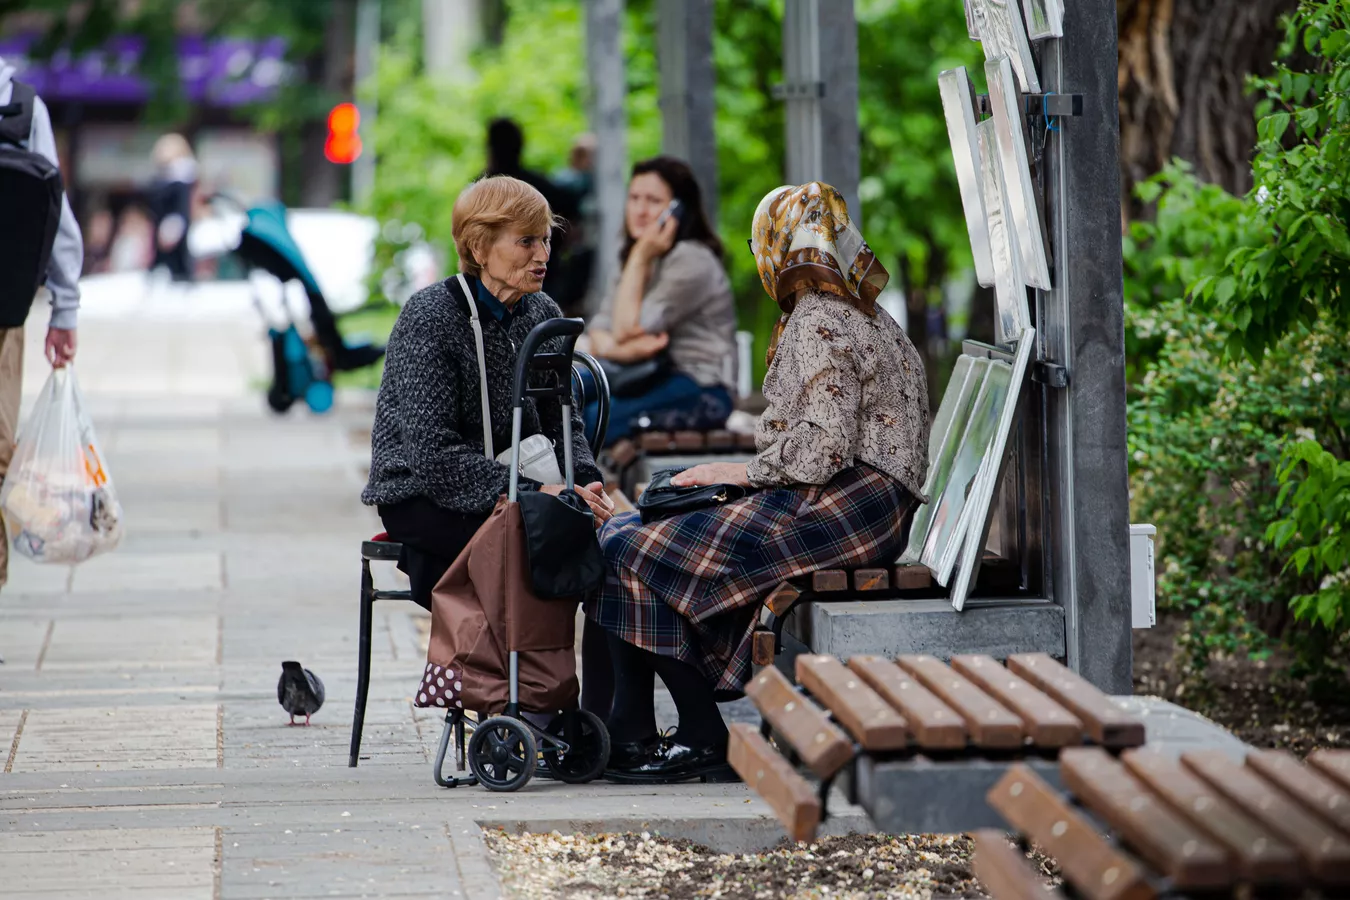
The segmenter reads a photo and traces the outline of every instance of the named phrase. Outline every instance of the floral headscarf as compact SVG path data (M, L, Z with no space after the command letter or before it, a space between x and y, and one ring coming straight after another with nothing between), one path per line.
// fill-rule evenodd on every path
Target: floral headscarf
M844 199L834 187L820 182L812 182L797 186L781 186L763 197L753 218L751 245L764 288L784 312L772 333L767 358L770 365L799 290L814 289L838 295L865 314L875 316L875 300L890 278L850 219Z

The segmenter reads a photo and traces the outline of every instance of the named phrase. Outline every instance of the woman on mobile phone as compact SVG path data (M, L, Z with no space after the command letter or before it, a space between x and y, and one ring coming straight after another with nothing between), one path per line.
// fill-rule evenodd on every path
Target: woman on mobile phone
M732 410L732 390L736 377L735 333L736 323L732 292L722 261L722 246L705 216L698 185L687 163L672 157L659 156L638 162L632 171L625 211L625 241L621 254L622 270L588 329L590 351L605 363L612 394L608 443L627 437L644 418L654 427L666 429L721 427ZM597 413L594 401L584 407L588 424Z

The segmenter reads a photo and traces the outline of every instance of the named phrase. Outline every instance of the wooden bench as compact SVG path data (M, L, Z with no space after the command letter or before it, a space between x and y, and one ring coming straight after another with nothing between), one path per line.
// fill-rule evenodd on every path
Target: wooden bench
M796 685L776 667L765 667L752 678L745 690L763 718L760 731L744 727L733 730L731 760L739 775L767 801L795 839L808 840L828 814L827 797L836 780L847 789L850 801L862 805L883 830L902 831L888 826L894 798L888 795L888 777L898 769L916 768L956 780L967 798L957 797L934 781L934 802L969 805L971 795L982 804L987 788L1014 764L1025 760L1042 769L1053 768L1060 748L1093 748L1114 753L1144 744L1144 726L1076 674L1041 653L1011 656L1006 667L987 656L958 656L948 665L931 656L903 656L896 660L872 656L855 656L846 663L827 655L799 655L795 661ZM776 745L785 765L766 765L766 749Z
M1013 766L990 791L987 799L1016 834L1023 848L1033 844L1058 861L1068 890L1089 900L1144 900L1164 894L1192 893L1296 896L1308 891L1344 896L1350 882L1350 751L1317 751L1304 763L1284 751L1250 751L1244 764L1216 751L1193 751L1174 758L1146 748L1126 751L1117 759L1099 747L1066 748L1060 755L1061 792L1024 765ZM1044 896L1040 880L998 831L977 834L974 870L997 900Z

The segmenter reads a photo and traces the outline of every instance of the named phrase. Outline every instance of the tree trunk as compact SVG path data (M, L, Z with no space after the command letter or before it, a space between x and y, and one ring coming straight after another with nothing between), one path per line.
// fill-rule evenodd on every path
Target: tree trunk
M1297 7L1297 0L1118 0L1121 160L1124 215L1130 219L1143 211L1133 196L1134 185L1160 170L1173 156L1193 162L1198 177L1235 193L1251 189L1251 154L1255 143L1254 98L1243 93L1247 76L1268 73L1282 34L1279 17Z

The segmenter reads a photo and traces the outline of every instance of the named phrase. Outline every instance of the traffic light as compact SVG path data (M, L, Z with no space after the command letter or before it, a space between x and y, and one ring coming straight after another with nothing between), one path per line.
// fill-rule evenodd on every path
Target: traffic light
M348 101L335 106L328 115L328 131L324 147L325 157L331 162L339 164L350 164L360 157L362 150L362 143L358 130L360 122L360 115L356 106Z

